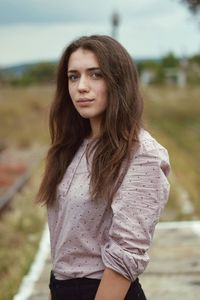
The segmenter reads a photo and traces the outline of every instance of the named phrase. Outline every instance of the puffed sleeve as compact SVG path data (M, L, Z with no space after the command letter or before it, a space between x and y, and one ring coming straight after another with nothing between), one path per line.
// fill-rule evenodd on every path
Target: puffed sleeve
M133 282L145 269L149 261L149 257L147 253L154 233L155 226L159 220L160 215L167 201L169 192L169 184L167 178L170 168L167 150L149 136L148 136L141 141L139 148L131 161L130 165L121 185L111 205L112 211L112 222L109 231L108 239L105 244L101 246L101 253L103 262L105 266L119 273Z

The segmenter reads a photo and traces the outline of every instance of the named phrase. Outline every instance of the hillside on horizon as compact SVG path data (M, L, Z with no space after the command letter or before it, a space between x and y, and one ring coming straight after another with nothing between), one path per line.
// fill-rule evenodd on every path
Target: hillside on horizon
M0 72L2 73L6 73L9 75L21 76L27 69L39 64L43 63L56 64L59 62L55 60L48 60L46 61L42 60L40 61L23 63L15 64L8 66L0 66ZM145 61L153 61L158 62L162 59L160 58L144 57L146 58L135 58L134 61L136 64Z

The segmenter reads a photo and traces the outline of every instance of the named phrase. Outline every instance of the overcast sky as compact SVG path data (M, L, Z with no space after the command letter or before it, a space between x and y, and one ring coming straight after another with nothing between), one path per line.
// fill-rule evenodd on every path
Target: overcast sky
M127 49L132 56L136 58L153 57L159 57L171 51L180 56L187 56L200 52L200 30L186 7L178 2L180 0L72 0L0 0L0 66L6 66L14 64L47 60L54 60L59 59L65 46L72 40L82 35L96 34L111 34L111 16L114 11L119 12L121 19L118 35L118 39Z

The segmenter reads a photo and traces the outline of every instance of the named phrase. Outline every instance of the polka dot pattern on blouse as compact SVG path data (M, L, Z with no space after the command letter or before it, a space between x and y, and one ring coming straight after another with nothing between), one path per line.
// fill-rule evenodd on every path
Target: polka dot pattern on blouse
M148 250L153 237L154 230L157 223L167 201L169 192L169 184L167 178L170 168L167 150L162 146L146 131L142 130L140 134L140 145L131 162L127 172L114 198L111 206L103 199L97 203L91 201L89 191L90 171L90 165L87 165L86 157L85 153L88 141L85 140L73 159L57 189L57 198L54 205L48 208L48 220L50 235L52 264L52 268L57 279L67 279L81 277L96 278L101 279L105 267L111 268L133 282L145 269L149 261Z

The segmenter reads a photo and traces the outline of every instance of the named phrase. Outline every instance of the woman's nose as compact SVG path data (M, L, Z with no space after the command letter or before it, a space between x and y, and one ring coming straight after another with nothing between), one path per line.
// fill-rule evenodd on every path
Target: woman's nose
M79 80L78 88L79 92L84 92L89 90L89 84L87 78L85 76L81 76Z

